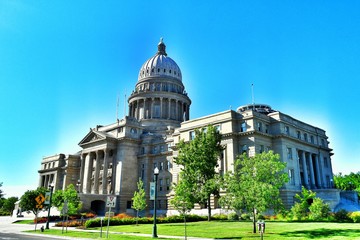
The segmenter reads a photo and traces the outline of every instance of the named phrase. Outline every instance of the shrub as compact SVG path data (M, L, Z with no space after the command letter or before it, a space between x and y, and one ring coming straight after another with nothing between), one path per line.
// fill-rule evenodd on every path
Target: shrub
M330 209L329 205L323 202L323 200L319 198L315 198L314 197L313 202L309 207L309 212L310 210L309 217L312 221L313 220L317 221L327 219L325 218L329 217Z
M349 216L353 221L355 223L359 223L360 221L360 212L358 211L356 212L352 212Z
M258 214L257 219L260 220L265 220L265 216L261 214Z
M340 222L349 222L351 220L349 216L349 212L344 209L340 209L339 211L334 214L334 217L335 221Z
M212 217L212 219L217 220L228 220L228 216L225 214L214 214Z
M229 213L227 217L228 219L229 220L234 221L238 221L239 220L239 216L235 213L230 213L230 215Z
M64 227L68 226L66 227L77 227L82 226L82 222L77 220L73 220L71 221L67 221L63 222L61 221L56 223L55 226L60 227L64 226Z
M250 220L250 215L247 213L242 213L244 214L240 214L242 215L240 216L242 220Z

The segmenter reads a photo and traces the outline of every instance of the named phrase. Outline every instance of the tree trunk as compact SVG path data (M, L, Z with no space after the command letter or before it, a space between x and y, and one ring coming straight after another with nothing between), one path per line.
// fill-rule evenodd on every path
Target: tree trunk
M211 210L210 199L210 195L209 195L207 200L208 214L208 221L211 221Z
M255 220L256 216L256 212L254 208L253 210L253 233L256 233L256 218Z

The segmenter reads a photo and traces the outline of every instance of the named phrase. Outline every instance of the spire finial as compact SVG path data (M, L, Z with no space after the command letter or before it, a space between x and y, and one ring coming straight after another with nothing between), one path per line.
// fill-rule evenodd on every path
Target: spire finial
M166 46L163 41L163 36L162 38L161 36L160 41L158 45L158 50L157 54L159 55L163 55L167 56L166 49L165 51L166 47Z

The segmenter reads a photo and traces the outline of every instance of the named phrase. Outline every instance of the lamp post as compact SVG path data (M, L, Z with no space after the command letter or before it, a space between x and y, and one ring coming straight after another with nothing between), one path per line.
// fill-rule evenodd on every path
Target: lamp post
M153 216L154 220L152 236L153 238L157 238L158 237L157 234L156 217L156 209L157 193L157 182L159 171L160 170L156 167L154 170L154 179L155 183L154 200L154 212Z
M81 184L80 183L80 179L78 179L77 182L76 187L77 185L77 192L80 193L80 188Z
M51 206L52 202L52 195L54 186L52 182L51 184L49 184L50 193L50 197L48 209L48 213L46 225L46 229L49 229L50 213Z

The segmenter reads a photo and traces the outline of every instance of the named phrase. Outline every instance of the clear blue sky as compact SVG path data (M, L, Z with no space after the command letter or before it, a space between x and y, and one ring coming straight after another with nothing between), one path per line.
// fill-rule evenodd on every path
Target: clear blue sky
M7 197L14 195L20 196L27 189L36 189L38 182L38 171L42 157L60 153L74 153L81 149L76 145L88 132L90 127L115 122L117 96L120 96L120 118L124 112L124 94L130 94L136 83L139 69L145 61L156 53L159 38L163 36L169 56L175 60L181 68L186 89L192 101L191 119L237 107L251 102L251 84L254 84L255 102L269 104L275 109L326 130L333 153L333 171L346 173L360 171L359 105L360 67L360 1L155 1L52 1L44 0L32 1L2 0L0 4L0 180Z

